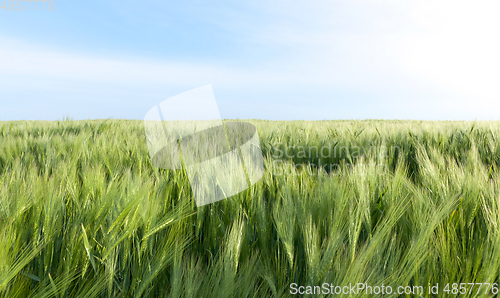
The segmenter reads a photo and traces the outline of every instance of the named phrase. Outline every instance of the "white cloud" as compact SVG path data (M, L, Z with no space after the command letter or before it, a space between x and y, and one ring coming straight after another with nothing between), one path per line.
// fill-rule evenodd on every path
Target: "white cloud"
M110 82L132 84L156 84L160 83L181 84L188 82L202 82L210 76L216 80L223 78L228 79L232 78L225 73L229 70L217 68L211 65L193 64L170 61L156 61L134 57L120 58L100 57L76 54L58 50L49 49L30 44L15 42L2 42L0 49L0 74L11 75L22 75L35 76L41 78L64 79L103 82Z
M474 1L418 1L411 15L412 19L419 30L404 37L398 47L399 64L402 70L419 80L427 82L441 88L472 97L476 103L491 104L500 107L495 102L500 96L498 85L500 78L500 43L498 36L500 25L498 14L500 3L496 2Z

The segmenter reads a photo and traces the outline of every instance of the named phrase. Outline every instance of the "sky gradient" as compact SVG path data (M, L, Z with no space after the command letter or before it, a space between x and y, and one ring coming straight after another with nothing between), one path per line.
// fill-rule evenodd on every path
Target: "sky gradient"
M142 119L150 108L171 96L208 84L212 85L222 118L286 120L363 119L484 120L500 120L500 76L499 5L492 1L294 1L172 1L55 1L55 11L41 10L42 1L34 12L34 2L26 12L28 2L22 1L23 11L11 11L0 8L0 120L56 120L68 117L75 119Z

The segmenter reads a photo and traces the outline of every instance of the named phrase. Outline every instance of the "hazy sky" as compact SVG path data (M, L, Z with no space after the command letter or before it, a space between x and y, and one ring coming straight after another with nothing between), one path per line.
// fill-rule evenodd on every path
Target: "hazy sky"
M214 1L68 1L54 0L55 11L41 10L43 2L34 10L34 2L26 12L28 2L20 1L23 11L11 11L0 8L0 120L25 119L41 119L54 120L69 117L75 119L115 118L142 119L150 108L171 96L211 83L222 118L299 119L437 119L448 120L500 119L500 17L500 5L492 1L338 1L332 0L296 1L292 0Z

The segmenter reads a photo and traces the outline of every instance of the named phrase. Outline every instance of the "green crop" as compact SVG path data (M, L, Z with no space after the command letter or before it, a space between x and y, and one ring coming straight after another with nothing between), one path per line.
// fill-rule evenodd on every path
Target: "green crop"
M290 297L290 284L320 286L324 283L339 285L353 283L420 286L451 283L494 283L500 280L500 122L353 121L272 121L250 120L257 128L264 157L265 173L259 182L243 192L224 200L196 208L187 174L182 170L163 170L151 165L142 121L116 120L90 120L86 121L32 121L0 122L0 297ZM465 297L493 296L475 292ZM441 291L439 296L450 297L461 295L446 294Z

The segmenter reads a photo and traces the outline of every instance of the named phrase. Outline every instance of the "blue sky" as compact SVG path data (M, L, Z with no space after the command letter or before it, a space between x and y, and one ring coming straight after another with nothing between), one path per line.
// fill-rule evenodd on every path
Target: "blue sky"
M266 1L111 1L55 1L55 11L41 10L42 1L34 12L34 2L26 12L28 2L22 1L23 11L13 11L0 9L0 120L40 119L44 120L113 118L142 119L150 108L171 96L211 83L222 118L297 119L357 119L500 120L500 80L499 4L483 1L323 1L270 0Z

